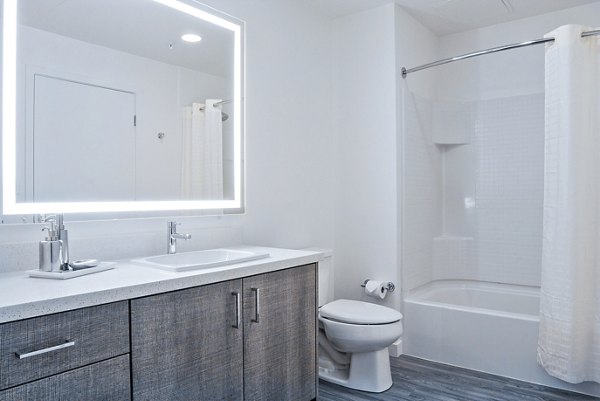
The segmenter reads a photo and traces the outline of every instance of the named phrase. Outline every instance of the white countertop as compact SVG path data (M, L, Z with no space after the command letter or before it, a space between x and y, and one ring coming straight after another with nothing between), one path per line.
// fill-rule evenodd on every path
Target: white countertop
M323 254L317 251L294 250L248 246L227 247L227 248L269 253L270 257L252 261L229 265L184 272L170 272L125 261L118 261L115 269L66 280L57 280L30 278L26 272L16 272L0 274L0 323L7 322L75 309L113 302L219 282L283 269L318 262Z

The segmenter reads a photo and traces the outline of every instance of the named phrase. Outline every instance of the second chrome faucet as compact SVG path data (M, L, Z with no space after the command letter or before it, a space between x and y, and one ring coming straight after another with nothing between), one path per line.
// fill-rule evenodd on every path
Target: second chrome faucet
M167 223L168 229L168 235L167 254L175 254L177 251L177 239L187 240L191 239L191 234L183 234L177 233L177 225L181 224L174 221L170 221Z

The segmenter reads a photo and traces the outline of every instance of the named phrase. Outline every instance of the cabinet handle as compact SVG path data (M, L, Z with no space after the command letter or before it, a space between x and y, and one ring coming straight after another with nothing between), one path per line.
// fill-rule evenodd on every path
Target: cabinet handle
M250 320L253 322L258 323L259 323L260 311L260 289L258 288L251 288L251 291L254 292L255 296L255 318Z
M54 351L67 348L75 345L75 341L65 340L64 342L58 345L52 346L38 350L33 351L29 352L15 352L16 356L20 359L22 359L43 354Z
M232 325L232 327L238 329L240 328L241 320L241 309L240 296L239 292L232 292L231 295L235 296L236 308L235 321L236 323Z

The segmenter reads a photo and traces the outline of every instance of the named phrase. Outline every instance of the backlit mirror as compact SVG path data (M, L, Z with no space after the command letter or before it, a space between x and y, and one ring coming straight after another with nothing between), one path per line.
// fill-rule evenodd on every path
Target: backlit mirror
M9 214L218 209L241 209L243 165L243 23L192 0L3 0L3 152L2 163L3 213Z

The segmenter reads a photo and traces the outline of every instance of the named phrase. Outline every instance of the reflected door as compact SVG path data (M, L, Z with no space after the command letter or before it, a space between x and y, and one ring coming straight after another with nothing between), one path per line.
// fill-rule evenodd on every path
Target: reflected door
M32 178L29 190L35 202L86 201L135 201L135 93L36 74L35 81L33 141Z

